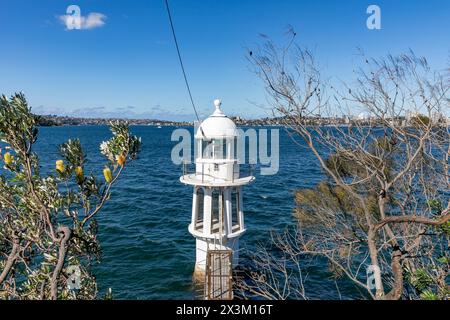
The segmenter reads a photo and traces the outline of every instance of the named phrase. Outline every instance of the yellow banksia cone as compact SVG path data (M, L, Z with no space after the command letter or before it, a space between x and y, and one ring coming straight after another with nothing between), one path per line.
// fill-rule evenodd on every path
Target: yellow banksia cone
M12 157L10 153L8 152L4 154L4 162L6 165L10 165L12 162Z
M107 183L111 183L111 182L113 178L112 179L112 174L111 170L107 167L105 167L103 171L103 174L105 179Z
M64 161L62 160L57 160L56 163L56 170L60 172L60 173L64 173L65 169Z
M75 168L76 178L78 183L81 183L84 179L84 175L83 170L81 166L79 166Z
M124 166L124 165L126 161L126 158L123 154L117 157L117 162L120 166Z

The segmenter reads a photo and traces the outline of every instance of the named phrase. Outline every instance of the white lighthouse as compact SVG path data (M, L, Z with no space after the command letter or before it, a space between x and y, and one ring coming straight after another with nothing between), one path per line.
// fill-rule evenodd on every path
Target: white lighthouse
M215 100L215 112L201 123L195 135L195 141L198 150L195 162L195 173L185 174L180 178L181 182L193 186L192 216L188 230L196 239L196 255L195 274L200 277L206 270L207 253L211 250L230 250L232 254L232 263L234 267L238 262L239 237L245 232L242 193L242 187L254 180L253 176L240 177L239 164L236 155L237 141L239 133L234 122L225 115L220 108L221 104L220 100Z

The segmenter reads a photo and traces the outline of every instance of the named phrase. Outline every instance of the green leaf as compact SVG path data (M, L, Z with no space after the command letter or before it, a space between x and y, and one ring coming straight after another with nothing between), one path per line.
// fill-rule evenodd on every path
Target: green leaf
M430 290L427 289L420 294L420 298L424 300L439 300L439 297L434 293Z

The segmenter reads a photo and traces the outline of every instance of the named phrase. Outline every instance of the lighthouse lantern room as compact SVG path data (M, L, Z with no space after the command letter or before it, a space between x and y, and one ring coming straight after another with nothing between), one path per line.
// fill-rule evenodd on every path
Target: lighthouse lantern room
M180 177L181 182L193 186L192 213L191 222L188 228L189 232L196 238L196 255L195 274L204 274L206 267L207 253L211 250L228 250L232 252L232 262L234 267L238 262L239 252L239 238L245 231L242 195L242 186L246 185L255 180L253 176L240 177L239 164L236 155L237 140L239 136L235 123L222 112L220 100L214 100L215 108L214 113L202 122L195 133L195 141L198 150L195 162L195 173L187 173Z

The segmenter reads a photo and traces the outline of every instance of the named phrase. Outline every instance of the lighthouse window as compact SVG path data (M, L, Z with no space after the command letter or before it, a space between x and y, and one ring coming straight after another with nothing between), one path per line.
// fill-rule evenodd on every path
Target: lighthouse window
M224 151L225 144L223 139L214 139L213 142L213 155L214 159L223 159L224 157L225 152Z
M227 149L227 139L223 140L222 141L222 157L223 159L227 158L227 157L229 153Z
M195 218L195 229L202 232L203 231L204 215L204 198L205 194L203 188L199 187L196 191L197 199L196 207L197 205L197 214Z
M240 225L239 216L239 210L240 206L239 201L239 190L236 188L234 188L231 195L232 210L231 214L232 220L232 226L233 232L236 231L236 227L238 229Z
M214 165L214 171L219 171L219 166L216 162Z
M203 140L202 143L202 150L203 158L207 159L211 159L213 154L213 142L211 141L207 141Z
M212 193L211 214L211 232L215 232L219 227L219 213L221 208L220 198L220 194L219 190L215 189L214 189Z
M227 139L226 142L226 146L224 146L226 158L229 159L233 159L235 154L234 145L235 145L234 143L235 139L234 138L232 139Z

